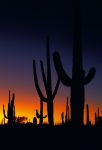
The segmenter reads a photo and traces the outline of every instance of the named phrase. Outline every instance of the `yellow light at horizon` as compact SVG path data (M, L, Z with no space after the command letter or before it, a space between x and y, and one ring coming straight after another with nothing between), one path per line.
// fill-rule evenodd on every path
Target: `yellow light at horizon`
M36 113L36 109L40 110L40 101L38 96L31 95L29 94L28 96L28 93L23 93L25 94L16 94L15 102L16 110L16 116L23 116L28 117L28 120L33 121L33 117L36 116L35 111ZM56 97L56 99L54 101L54 123L56 124L61 123L61 113L64 112L65 114L66 104L66 99L61 97ZM1 102L0 100L0 124L4 116L3 115L3 109L2 107L4 103L5 107L5 110L7 114L8 98L8 91L5 95L5 92L1 92L3 93L0 95ZM93 103L89 103L90 121L91 119L92 124L94 124L94 114L97 110L97 105ZM47 107L45 102L44 104L44 115L48 114L47 113ZM86 123L86 107L85 105L84 114L84 123ZM48 116L44 121L45 123L48 122ZM39 119L38 122L39 124Z

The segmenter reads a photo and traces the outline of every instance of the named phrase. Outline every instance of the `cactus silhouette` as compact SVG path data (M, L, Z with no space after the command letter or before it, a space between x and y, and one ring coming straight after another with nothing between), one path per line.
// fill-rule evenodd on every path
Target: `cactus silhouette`
M38 81L38 79L36 71L36 64L34 59L33 62L33 66L34 78L35 86L41 101L45 102L47 103L47 107L48 119L49 125L53 125L54 123L53 115L54 115L53 105L53 101L57 93L59 87L60 81L58 77L58 79L53 93L52 89L52 85L51 72L50 56L49 42L49 38L47 36L47 49L46 47L47 53L47 77L46 77L44 69L43 63L41 60L40 62L42 75L45 88L46 92L46 97L44 96L40 88Z
M36 125L37 125L37 118L35 116L33 119L33 124Z
M85 91L84 86L90 82L93 78L95 74L96 70L95 68L91 68L88 74L86 75L85 76L85 72L83 68L82 53L82 47L81 38L82 40L81 33L81 27L80 10L80 0L75 0L73 1L74 11L74 27L73 31L74 35L73 40L73 61L72 74L72 78L69 77L66 73L64 69L61 61L60 56L58 52L54 52L53 57L54 62L57 74L62 83L66 86L72 87L71 88L71 121L72 125L79 125L79 126L83 124L83 114L85 99Z
M96 113L95 111L95 126L96 124L97 118Z
M86 123L87 125L91 125L91 123L89 119L89 106L90 105L86 104Z
M99 113L100 111L98 106L97 113L99 119L100 114Z
M68 95L67 98L66 109L65 122L66 124L69 123L69 110L68 99Z
M36 110L36 117L39 118L39 124L42 125L43 123L43 119L47 117L47 115L43 116L43 101L40 101L40 115L37 109Z
M64 112L62 112L61 114L62 126L64 123Z
M12 98L11 100L10 92L9 90L9 98L8 107L7 114L6 116L4 105L3 106L3 110L4 118L8 119L8 124L14 124L15 122L15 108L14 103L15 99L15 95L13 92Z
M98 106L97 113L95 111L95 125L102 126L102 116L100 114L100 108Z

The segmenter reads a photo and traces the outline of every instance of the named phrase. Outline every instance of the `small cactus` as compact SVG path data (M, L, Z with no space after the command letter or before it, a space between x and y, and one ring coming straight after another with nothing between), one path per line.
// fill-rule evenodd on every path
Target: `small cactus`
M36 117L39 118L39 124L42 125L43 123L43 119L47 117L47 115L43 116L43 101L40 101L40 115L37 109L36 110Z
M89 106L90 105L86 104L86 123L87 125L91 125L91 123L89 117Z
M97 116L95 111L95 126L96 124L97 120Z
M62 125L64 124L64 112L61 113Z
M69 117L69 110L68 99L68 95L67 98L66 109L65 122L67 124L68 124L70 120Z
M33 124L36 125L37 125L37 118L35 116L33 119Z
M12 98L11 100L10 94L10 90L9 92L9 98L8 107L7 114L6 116L4 105L3 106L3 110L4 118L8 119L8 124L14 124L15 122L15 108L14 103L15 99L15 95L13 92Z

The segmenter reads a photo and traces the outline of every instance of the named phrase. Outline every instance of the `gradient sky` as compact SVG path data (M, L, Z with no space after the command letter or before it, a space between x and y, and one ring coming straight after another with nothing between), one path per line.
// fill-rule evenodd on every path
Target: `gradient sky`
M23 115L28 117L32 122L33 116L34 118L36 108L40 109L39 108L39 98L36 91L34 84L33 77L33 70L32 63L35 58L37 65L37 70L39 78L39 82L41 83L42 89L44 92L39 64L41 58L44 62L46 69L46 57L45 59L46 51L46 36L49 35L50 41L51 55L55 50L59 51L65 69L67 73L71 76L72 64L72 41L73 37L72 32L72 4L71 0L53 1L55 0L26 0L21 2L20 0L10 1L5 1L0 4L0 115L2 120L2 106L4 102L6 108L8 100L8 93L9 89L16 94L16 98L15 102L16 106L16 115L21 116ZM82 28L83 38L82 36L83 44L83 61L84 67L87 73L90 67L96 67L97 72L95 77L91 83L86 86L86 101L89 105L91 110L91 119L94 120L94 111L96 111L98 106L102 109L102 91L101 93L102 85L102 23L102 3L98 0L84 0L81 2L82 14ZM65 109L66 100L67 94L70 98L70 88L66 87L61 84L57 95L54 102L55 118L55 123L60 122L61 118L60 116L61 112L66 110ZM52 59L53 86L56 80L56 73L54 67ZM45 111L44 112L46 115L46 103L44 106Z

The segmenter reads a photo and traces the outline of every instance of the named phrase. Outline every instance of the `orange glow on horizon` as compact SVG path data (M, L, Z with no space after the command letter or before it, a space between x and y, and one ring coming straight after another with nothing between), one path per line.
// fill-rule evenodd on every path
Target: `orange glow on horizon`
M34 93L31 94L33 95L27 93L21 94L17 94L18 92L16 91L15 101L16 111L16 116L24 116L28 118L32 123L33 119L34 115L35 117L35 112L37 108L39 111L40 106L40 102L39 97L34 95ZM54 123L57 124L61 123L61 113L64 112L65 114L66 104L66 99L61 97L58 97L58 95L54 101ZM5 92L2 92L0 98L1 99L0 102L0 124L2 121L3 117L3 113L2 109L3 104L5 105L5 109L7 113L8 99L8 92L6 91L7 92L5 95ZM97 105L93 103L94 104L90 103L89 104L90 119L93 125L94 123L94 113L98 111L97 110L98 106L102 106L101 105ZM47 113L46 103L44 103L44 115L48 114ZM84 116L84 123L86 123L86 107L85 105ZM48 118L44 119L45 124L47 121L48 123ZM39 119L38 122L39 124ZM100 114L101 116L101 113Z

